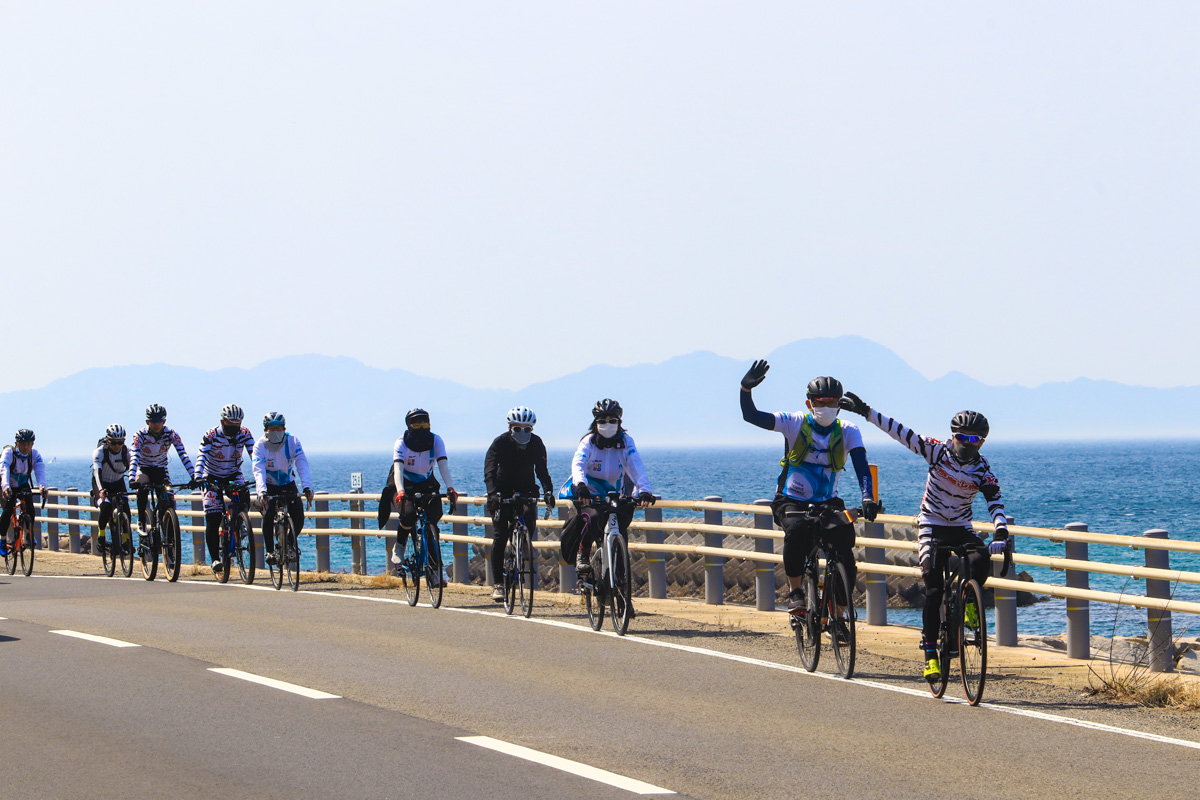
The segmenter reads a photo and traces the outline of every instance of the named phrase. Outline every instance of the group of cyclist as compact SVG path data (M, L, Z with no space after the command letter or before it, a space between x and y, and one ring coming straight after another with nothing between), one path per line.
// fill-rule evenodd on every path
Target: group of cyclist
M788 582L788 612L802 616L807 608L803 585L804 564L816 540L846 568L850 587L855 584L854 528L838 489L838 477L848 464L854 467L861 516L872 522L880 511L859 427L838 417L842 409L860 416L928 462L928 476L918 518L919 558L926 596L921 646L925 656L925 677L932 681L939 673L936 640L943 587L937 544L968 545L971 575L982 585L988 580L990 555L1003 553L1009 538L999 483L980 450L989 432L988 420L976 411L961 411L952 418L949 442L923 437L869 405L831 376L816 377L807 386L804 410L768 413L756 408L751 392L764 380L770 365L756 360L740 382L740 403L744 421L784 436L784 453L772 508L774 521L784 533L783 563ZM99 509L100 540L112 518L114 499L126 493L125 475L136 489L139 526L145 532L147 492L159 492L160 503L171 503L168 455L174 447L193 487L203 488L206 542L214 573L220 571L219 534L228 494L234 513L249 506L249 491L241 472L243 451L251 457L255 494L268 521L283 503L297 531L304 525L302 499L313 501L309 464L299 439L287 431L284 415L273 411L263 418L263 435L257 440L243 424L244 410L232 404L222 407L219 424L203 435L194 468L180 435L166 426L166 409L156 403L146 409L146 423L127 448L124 427L110 424L93 454L93 498ZM569 478L556 493L542 439L533 433L538 417L523 405L507 412L507 430L492 442L485 457L486 512L495 525L491 564L496 585L492 600L503 601L503 553L518 515L531 532L536 529L538 495L551 509L559 498L571 502L561 538L561 555L584 575L590 568L590 550L601 538L610 514L616 513L620 532L626 534L635 509L653 504L654 492L633 437L623 428L623 408L608 397L594 404L591 424L574 451ZM394 509L399 519L392 563L399 564L417 518L418 500L435 532L442 513L441 477L451 509L458 502L444 440L432 431L429 412L417 407L405 416L405 432L394 442L392 467L380 502L379 526L382 530ZM2 549L20 488L37 485L45 498L44 466L32 430L22 429L0 459L0 554ZM996 532L989 546L972 530L972 502L982 491ZM268 563L279 563L270 524L262 530ZM616 505L591 502L615 492L626 501ZM967 620L979 610L966 608Z

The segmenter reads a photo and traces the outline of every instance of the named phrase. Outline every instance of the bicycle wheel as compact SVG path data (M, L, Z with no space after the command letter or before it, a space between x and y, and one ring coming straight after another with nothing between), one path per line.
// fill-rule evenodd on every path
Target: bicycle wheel
M152 582L156 577L158 565L158 552L154 538L157 532L153 527L152 529L141 534L138 552L144 579Z
M599 631L603 625L605 601L602 594L603 590L602 558L598 546L591 556L590 562L592 567L590 579L593 588L582 587L590 625L593 630Z
M986 611L983 604L981 588L975 580L970 580L961 586L959 607L964 612L960 615L959 638L959 657L960 673L965 693L970 705L977 705L981 700L986 679L987 647ZM968 622L966 611L973 603L975 608L974 620Z
M106 577L111 577L114 575L116 564L115 554L110 544L106 539L104 534L98 531L94 540L102 558L102 563Z
M19 540L19 520L15 520L10 523L9 529L5 534L5 563L6 569L9 575L15 574L18 559L17 544Z
M503 574L500 578L504 594L503 606L506 614L511 615L516 605L517 586L519 579L516 568L517 556L518 531L514 528L505 547L503 562Z
M300 554L295 530L289 518L287 529L287 547L284 561L289 583L292 591L298 591L300 579L300 566L299 562Z
M178 518L174 509L168 508L160 513L159 533L161 540L163 565L168 582L177 582L180 573L181 555L181 536Z
M437 532L433 525L426 524L425 529L425 547L426 583L432 607L436 609L441 606L443 591L442 568L442 560Z
M534 591L537 573L537 559L536 552L533 548L528 530L522 530L518 544L516 566L518 585L518 597L522 614L526 619L532 615Z
M242 582L247 585L252 584L255 577L256 563L253 531L248 513L244 511L239 511L236 518L237 522L235 529L237 532L234 553Z
M948 590L943 598L942 621L939 631L938 644L938 657L940 673L933 681L929 681L929 688L932 695L937 698L941 698L945 693L948 681L949 671L949 663L951 656L950 630L957 625L955 605L951 600L951 594Z
M32 515L27 512L20 515L21 537L21 545L19 555L23 575L28 577L32 573L34 562L34 547L36 539L34 528L35 523Z
M827 567L826 593L829 610L829 628L831 647L834 654L838 673L848 679L853 677L856 655L855 612L852 601L852 589L849 584L847 571L842 563L832 563L832 571Z
M612 584L609 598L612 627L619 636L623 636L627 631L633 608L631 592L631 570L627 544L623 535L613 536L613 546L611 556L611 566Z
M276 550L276 557L272 560L267 553L269 574L272 584L276 590L281 589L284 581L284 572L286 565L286 534L290 527L290 519L285 515L281 517L277 515L273 523L264 520L263 525L265 531L268 525L272 525Z
M111 528L112 534L112 545L115 549L123 577L132 577L134 556L133 551L133 541L130 518L124 514L115 514Z
M415 530L410 532L405 547L401 564L396 568L403 583L407 601L410 606L416 606L419 599L421 570L416 567L423 562L421 538Z
M215 573L217 582L223 584L228 581L230 573L232 551L231 538L231 534L228 528L228 520L224 520L218 538L218 551L220 555L220 560L218 569Z
M802 664L807 671L812 672L816 670L820 656L820 599L816 572L818 565L811 561L806 568L803 578L806 605L804 615L792 614L790 620L795 636L798 651Z

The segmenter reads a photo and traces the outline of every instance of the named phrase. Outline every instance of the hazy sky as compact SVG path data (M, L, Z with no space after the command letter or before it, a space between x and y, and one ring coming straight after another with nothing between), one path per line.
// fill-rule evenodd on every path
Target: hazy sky
M1200 247L1200 14L1199 3L591 2L9 2L0 3L0 279L7 343L0 391L34 386L90 366L162 361L213 368L308 352L342 355L480 386L516 387L599 363L653 362L701 348L747 359L799 338L855 333L886 345L931 378L955 369L990 383L1038 383L1084 376L1157 386L1200 384L1197 257Z

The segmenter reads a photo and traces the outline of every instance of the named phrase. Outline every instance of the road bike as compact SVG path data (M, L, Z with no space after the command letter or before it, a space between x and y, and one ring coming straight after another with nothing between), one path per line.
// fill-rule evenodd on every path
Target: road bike
M229 580L231 563L236 561L242 582L248 585L253 583L255 575L255 558L252 527L244 498L248 499L249 488L245 482L234 483L227 479L204 479L196 481L206 489L212 489L229 497L229 502L223 503L224 511L220 527L218 551L220 558L219 569L214 572L218 583L225 583Z
M419 598L421 576L425 576L432 607L437 608L441 605L443 591L442 560L437 529L427 520L426 503L441 502L440 493L420 492L416 493L406 493L405 498L416 505L416 521L406 543L400 565L396 565L396 573L402 580L407 600L410 606L416 606Z
M114 493L109 496L114 506L109 528L110 540L106 540L104 532L97 531L96 537L97 547L101 556L105 575L110 578L114 575L118 561L121 565L123 576L130 577L132 573L132 546L130 509L127 496L124 492ZM103 502L98 497L96 502Z
M537 571L537 561L530 532L525 522L525 514L531 506L536 509L537 498L518 494L500 501L501 506L509 506L512 510L512 531L505 548L503 584L505 613L511 615L518 605L523 616L527 618L531 616Z
M940 621L937 646L940 672L929 684L931 695L941 698L947 689L951 660L957 656L961 680L968 703L973 706L978 704L982 698L986 678L987 656L987 624L982 589L979 583L971 577L968 556L980 550L980 545L935 543L935 567L942 572L944 591L940 611ZM1004 551L1004 564L1000 576L1006 577L1012 565L1012 543L1011 538ZM957 556L957 568L951 569L951 556ZM987 558L985 545L982 553Z
M853 675L856 656L856 614L852 599L852 588L845 565L832 556L833 550L824 537L824 532L833 527L853 523L860 515L859 510L811 506L803 514L807 525L814 531L813 546L807 556L801 577L806 604L789 615L802 665L810 672L816 671L820 658L822 632L828 634L838 673L849 680Z
M296 496L293 483L291 494L280 494L273 497L275 501L273 518L269 520L264 518L264 527L271 524L277 549L274 557L267 559L272 584L277 590L281 589L284 582L288 583L293 591L298 591L300 568L299 564L300 550L297 539L297 533L288 510L288 502ZM311 500L307 506L311 508Z
M33 512L32 490L37 487L26 485L13 488L17 498L5 537L5 563L8 574L14 575L19 561L23 576L30 576L33 571L35 547L40 527ZM41 506L44 510L45 500L43 496Z
M632 498L618 496L618 492L609 492L606 499L592 498L589 502L590 507L607 516L601 541L590 556L590 570L579 576L579 585L584 598L590 624L593 630L600 630L603 625L605 603L609 606L611 624L617 635L624 635L634 613L632 599L631 568L627 542L619 527L618 513L637 505ZM586 520L583 535L590 535L591 522Z
M148 582L156 578L160 552L168 581L175 582L179 578L181 555L181 542L180 525L176 511L174 495L171 489L177 487L150 483L148 495L149 508L148 513L149 528L141 532L137 549L144 577ZM128 525L128 502L126 497L125 501L126 519Z

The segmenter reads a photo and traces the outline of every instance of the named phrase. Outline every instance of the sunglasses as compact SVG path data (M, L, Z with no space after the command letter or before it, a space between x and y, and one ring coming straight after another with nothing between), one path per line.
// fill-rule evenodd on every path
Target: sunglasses
M979 435L959 433L955 433L953 434L955 441L967 444L981 444L985 441L985 437Z
M596 420L597 424L620 424L621 418L597 418Z
M512 425L514 426L510 426L510 430L516 432L532 432L533 426Z
M839 405L839 398L833 398L821 397L819 398L809 398L809 402L815 407L830 408L837 408Z
M431 427L429 422L413 422L409 427L416 430L427 430Z
M108 439L107 441L110 446L115 445L122 445L125 443L125 439Z

